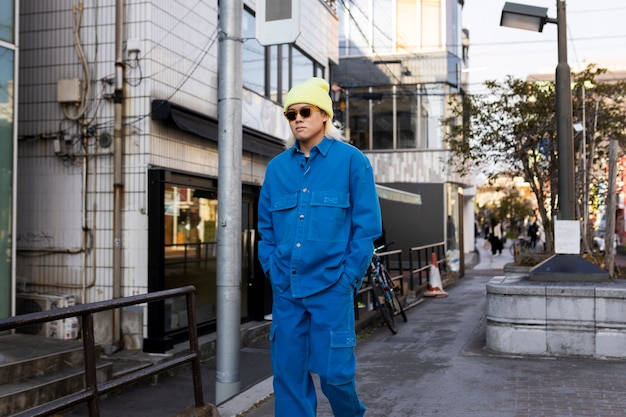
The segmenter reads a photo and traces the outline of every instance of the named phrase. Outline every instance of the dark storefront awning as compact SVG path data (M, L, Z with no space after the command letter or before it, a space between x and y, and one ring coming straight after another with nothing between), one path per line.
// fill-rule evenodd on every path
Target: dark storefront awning
M410 204L421 205L422 203L421 195L385 186L376 183L376 187L378 194L379 198L394 201Z
M152 103L151 119L163 121L167 123L171 123L181 130L192 133L203 138L214 142L218 142L218 125L217 120L205 114L200 113L196 111L170 102L166 100L158 100L154 99ZM242 150L264 156L272 157L282 152L285 148L282 141L271 136L244 126L242 138Z

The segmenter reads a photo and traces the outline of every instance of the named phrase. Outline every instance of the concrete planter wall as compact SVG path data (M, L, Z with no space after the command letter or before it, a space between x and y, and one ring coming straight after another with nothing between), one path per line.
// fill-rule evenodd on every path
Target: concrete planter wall
M512 354L524 354L558 356L579 356L605 358L626 358L626 280L614 280L604 283L591 283L543 282L529 281L527 276L519 276L495 277L487 284L487 347L494 351Z

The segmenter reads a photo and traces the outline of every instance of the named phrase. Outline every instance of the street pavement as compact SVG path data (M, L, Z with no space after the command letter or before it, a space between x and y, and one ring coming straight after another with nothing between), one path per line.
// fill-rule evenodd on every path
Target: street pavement
M485 303L486 284L495 276L503 275L503 266L513 260L507 247L501 255L494 256L483 248L483 239L477 239L475 250L481 261L447 289L448 298L429 298L407 311L408 323L398 319L398 334L393 335L384 327L375 326L361 333L357 345L357 386L362 400L367 408L366 417L447 417L626 416L626 362L579 358L507 356L488 351L485 346ZM155 385L134 389L101 401L102 417L170 416L193 403L190 371L160 381ZM220 417L274 417L274 404L268 346L242 349L242 385L252 387L236 397L218 406ZM214 361L208 361L203 366L205 401L214 402ZM318 387L318 417L333 417L327 401ZM84 409L63 416L86 416Z
M513 259L507 247L502 254L493 256L482 245L482 238L476 242L480 263L466 272L466 276L447 289L449 297L429 299L408 311L408 323L399 322L397 335L393 335L385 328L378 328L357 343L357 385L362 400L367 407L366 417L451 417L620 416L626 416L626 362L573 358L558 358L498 355L485 348L485 286L492 277L504 274L502 267ZM247 417L273 417L274 402L271 396L243 415ZM318 417L333 417L327 401L318 389Z

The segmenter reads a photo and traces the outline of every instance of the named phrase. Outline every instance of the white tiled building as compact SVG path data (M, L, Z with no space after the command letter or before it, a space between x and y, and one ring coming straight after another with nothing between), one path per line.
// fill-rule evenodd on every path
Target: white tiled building
M16 262L16 291L58 292L71 294L84 303L111 299L118 290L121 297L191 284L198 288L197 307L201 331L211 331L215 325L215 253L218 171L217 93L219 29L217 0L187 1L124 0L121 52L116 48L116 0L56 1L20 0L19 5L20 37ZM337 17L330 1L302 1L301 33L295 44L263 47L255 40L254 1L245 1L241 33L232 35L243 38L243 117L242 194L244 246L242 265L242 319L251 321L268 313L269 290L253 256L256 200L268 160L283 149L288 132L280 103L290 86L315 75L329 79L331 66L338 62ZM187 321L177 301L147 309L144 319L144 349L163 352L182 336ZM99 344L115 343L110 314L97 315L96 338ZM121 167L115 157L116 100L122 92L122 129L116 135L122 138ZM116 57L123 59L123 90L116 89L116 79L120 81ZM120 220L120 240L115 239L115 218ZM82 100L87 79L90 89L86 100ZM121 259L116 261L116 248L121 246ZM115 181L116 168L121 174L121 181ZM116 213L116 200L122 209ZM72 120L84 108L82 116Z

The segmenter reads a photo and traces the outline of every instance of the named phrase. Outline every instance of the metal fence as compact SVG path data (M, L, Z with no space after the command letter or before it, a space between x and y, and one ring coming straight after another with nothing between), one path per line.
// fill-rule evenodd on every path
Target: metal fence
M416 277L417 279L417 285L422 285L422 279L424 275L428 280L428 275L432 261L431 261L433 252L437 258L437 266L441 272L446 261L445 252L445 242L439 242L433 244L410 248L409 253L409 290L414 290Z
M187 286L180 288L162 291L70 307L0 319L0 332L14 329L18 327L74 317L82 317L82 334L84 355L85 379L85 386L84 390L51 401L22 413L20 417L48 416L81 403L87 403L90 417L99 417L99 397L145 378L153 376L167 370L187 363L191 363L196 408L204 406L197 330L194 300L195 286ZM121 377L98 384L96 374L96 347L94 337L94 313L145 303L163 300L168 298L186 295L189 336L189 353L130 373Z

